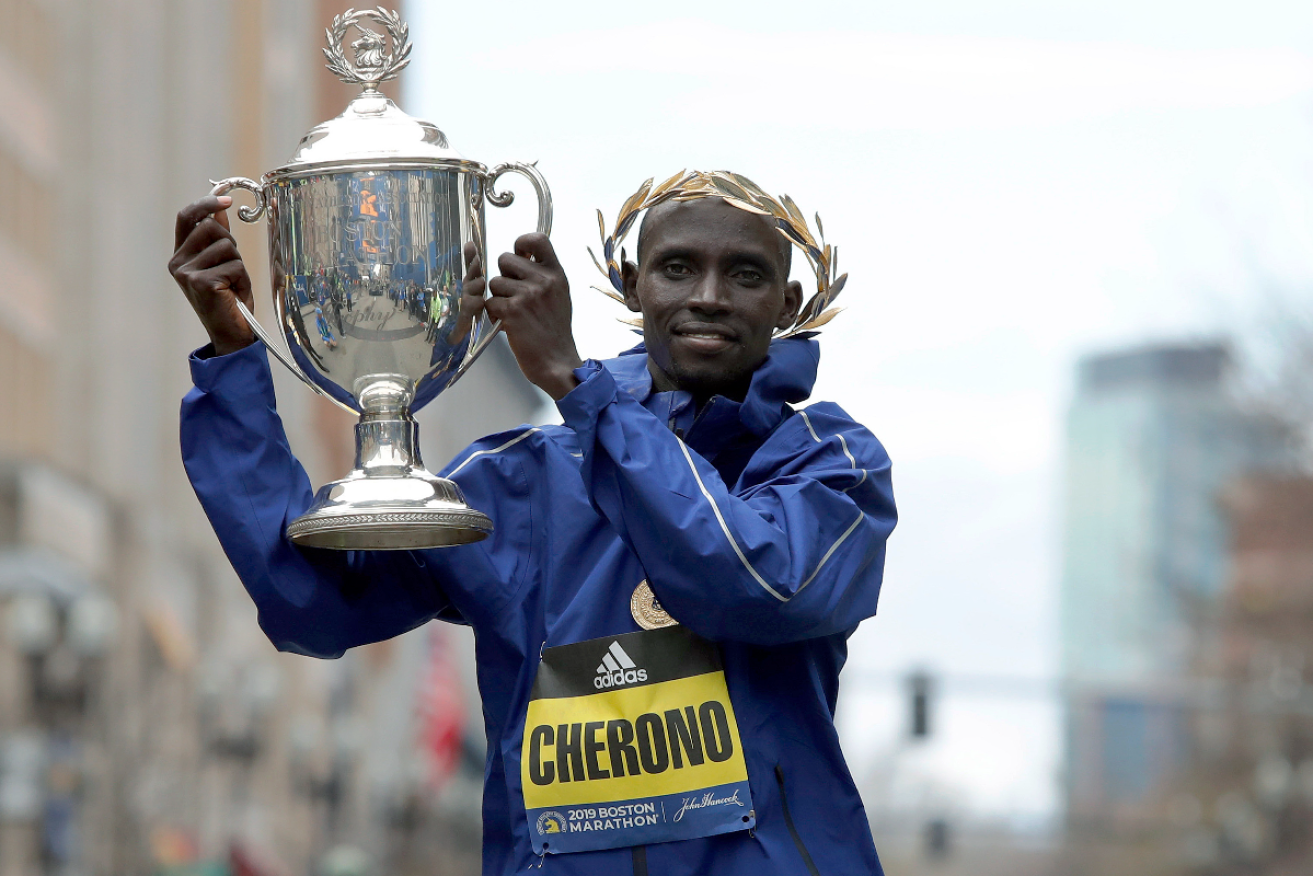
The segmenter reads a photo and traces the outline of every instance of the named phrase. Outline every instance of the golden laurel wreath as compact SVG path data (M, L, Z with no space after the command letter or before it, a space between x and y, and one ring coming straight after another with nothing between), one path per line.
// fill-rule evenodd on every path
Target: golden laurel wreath
M776 337L787 337L818 329L836 316L843 308L829 307L845 286L847 274L837 276L837 249L824 242L823 227L819 214L815 215L817 235L813 235L797 205L786 194L777 200L744 176L726 171L703 172L683 170L654 187L650 178L621 207L612 233L608 235L603 214L597 211L604 263L588 248L595 265L609 280L614 290L592 287L615 300L624 302L621 269L616 257L620 244L633 227L639 213L666 201L687 201L707 197L719 197L736 208L772 219L779 233L805 254L816 276L817 292L800 310L792 325L777 331ZM641 317L620 320L641 328Z

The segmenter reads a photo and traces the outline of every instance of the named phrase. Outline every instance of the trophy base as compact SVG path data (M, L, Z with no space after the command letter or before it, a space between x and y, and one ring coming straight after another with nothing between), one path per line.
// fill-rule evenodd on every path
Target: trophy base
M421 469L412 469L408 476L369 476L358 470L342 480L328 484L319 490L310 509L288 526L287 535L295 543L302 546L343 550L392 550L425 549L472 543L484 539L494 527L486 515L468 506L456 484Z

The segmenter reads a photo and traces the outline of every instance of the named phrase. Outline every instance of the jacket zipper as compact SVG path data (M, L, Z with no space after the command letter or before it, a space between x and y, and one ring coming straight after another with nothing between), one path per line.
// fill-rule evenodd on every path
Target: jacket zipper
M645 846L634 846L632 848L633 876L648 876L648 870Z
M781 767L777 764L775 768L775 774L779 788L783 814L786 825L796 847L807 868L808 873L812 876L821 876L810 854L805 846L793 820L788 804L785 786L784 775Z

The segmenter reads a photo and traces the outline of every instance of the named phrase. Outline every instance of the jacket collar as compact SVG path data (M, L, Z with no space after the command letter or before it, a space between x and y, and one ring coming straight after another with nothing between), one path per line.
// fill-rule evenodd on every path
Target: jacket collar
M718 396L708 403L716 410L715 422L725 424L730 412L736 413L740 426L756 436L764 436L774 429L788 414L787 404L802 402L809 397L816 381L819 358L819 345L810 334L772 341L767 358L754 374L744 401L740 403ZM618 386L647 407L654 394L652 379L647 366L647 356L644 344L640 343L618 356L603 363L612 374Z

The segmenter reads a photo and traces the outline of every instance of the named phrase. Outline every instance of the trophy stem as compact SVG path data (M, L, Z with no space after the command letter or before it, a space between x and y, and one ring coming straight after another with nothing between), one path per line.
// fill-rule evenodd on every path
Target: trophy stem
M355 427L356 439L355 468L372 477L403 477L412 469L424 469L420 455L417 424L406 409L396 413L364 413Z
M345 550L390 550L423 549L471 543L484 539L493 528L488 516L468 506L457 484L426 471L420 458L417 424L404 407L365 411L356 427L356 465L348 477L321 487L309 511L289 524L287 534L298 545Z

